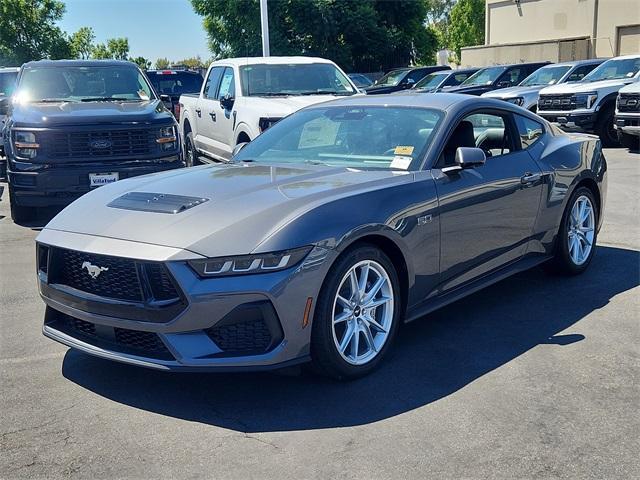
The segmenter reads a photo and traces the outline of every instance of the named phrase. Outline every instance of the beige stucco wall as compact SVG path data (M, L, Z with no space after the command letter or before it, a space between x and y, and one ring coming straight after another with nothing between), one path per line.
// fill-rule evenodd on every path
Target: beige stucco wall
M640 25L640 0L521 0L517 3L513 0L486 0L486 43L491 45L528 42L580 37L591 37L595 34L595 50L590 56L607 57L618 54L618 26ZM597 20L594 25L594 15Z

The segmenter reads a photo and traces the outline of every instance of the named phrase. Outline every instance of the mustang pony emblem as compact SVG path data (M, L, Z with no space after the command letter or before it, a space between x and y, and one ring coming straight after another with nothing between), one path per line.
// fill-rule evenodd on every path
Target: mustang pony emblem
M107 267L102 267L91 264L89 261L83 261L81 268L83 269L87 268L86 269L89 275L94 279L95 279L104 271L106 271L110 269Z

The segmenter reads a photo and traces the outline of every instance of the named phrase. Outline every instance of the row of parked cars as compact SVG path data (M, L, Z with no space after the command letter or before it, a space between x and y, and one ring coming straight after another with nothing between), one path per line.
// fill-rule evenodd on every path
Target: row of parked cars
M495 97L533 111L566 129L598 133L605 145L615 143L619 136L625 145L634 146L640 137L638 80L640 76L640 55L609 59L551 64L543 62L495 66L479 69L452 70L448 67L423 67L393 70L363 90L332 61L308 57L278 57L227 59L213 62L203 79L199 73L175 69L143 72L130 62L72 60L30 62L19 68L0 70L0 91L6 93L16 87L9 102L8 95L0 96L2 135L1 148L7 156L9 192L12 218L17 222L28 220L36 207L67 204L90 189L124 178L213 161L227 161L245 145L281 119L306 106L340 97L365 93L371 95L410 90L417 95L446 92ZM620 95L616 111L616 93L628 84ZM309 139L322 133L309 131Z

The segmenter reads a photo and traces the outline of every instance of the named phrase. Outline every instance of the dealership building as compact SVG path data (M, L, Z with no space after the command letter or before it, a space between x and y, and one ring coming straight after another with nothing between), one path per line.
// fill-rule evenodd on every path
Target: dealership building
M485 35L485 45L463 48L461 58L462 66L477 66L545 60L556 62L601 57L609 57L640 52L640 0L486 0Z

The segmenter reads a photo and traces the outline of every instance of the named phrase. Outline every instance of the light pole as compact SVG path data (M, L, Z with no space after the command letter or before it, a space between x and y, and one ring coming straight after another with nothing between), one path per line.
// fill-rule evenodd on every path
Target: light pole
M270 56L269 47L269 38L268 15L268 11L267 0L260 0L261 25L262 43L263 56L266 57Z

